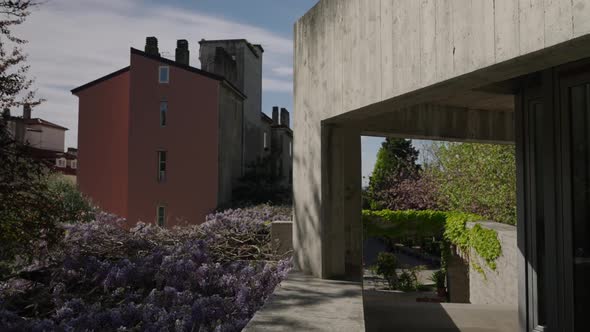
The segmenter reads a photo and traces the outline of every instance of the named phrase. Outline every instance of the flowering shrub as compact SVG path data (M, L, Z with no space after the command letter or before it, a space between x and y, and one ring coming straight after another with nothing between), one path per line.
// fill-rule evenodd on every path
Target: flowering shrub
M287 210L263 206L252 209L231 210L210 215L203 225L166 230L152 225L139 224L129 231L119 227L121 221L111 215L97 214L97 220L89 223L66 225L66 234L58 249L52 251L34 268L23 271L9 280L0 283L0 326L9 331L89 330L94 331L114 330L127 331L240 331L286 275L291 267L290 259L282 259L273 253L270 242L268 221L281 219L288 215Z

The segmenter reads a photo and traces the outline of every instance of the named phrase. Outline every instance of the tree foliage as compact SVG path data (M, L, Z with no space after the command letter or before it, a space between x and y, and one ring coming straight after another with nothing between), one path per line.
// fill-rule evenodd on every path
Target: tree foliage
M43 164L29 157L26 146L20 146L13 140L11 135L8 131L5 118L1 118L0 123L0 256L0 274L1 276L4 264L13 260L16 255L26 253L31 257L36 253L40 243L52 244L56 242L62 232L56 226L56 219L50 213L53 201L50 195L45 177L47 172Z
M17 144L8 127L9 110L27 104L33 107L41 102L31 89L32 81L27 78L28 68L22 48L26 41L14 35L12 31L14 27L23 23L33 7L38 4L34 1L11 0L13 1L0 1L0 108L3 114L0 123L0 275L7 272L7 265L17 258L26 260L36 256L45 249L58 241L63 232L57 226L59 213L55 213L56 197L51 194L46 179L48 172L42 163L30 157L28 147Z
M411 141L405 139L387 138L379 150L373 172L370 178L370 184L367 192L372 209L408 210L412 209L416 210L435 209L439 208L436 193L436 182L424 173L417 161L419 152L413 147Z
M26 103L32 106L39 104L41 100L35 99L34 91L30 90L33 81L27 77L29 66L25 64L27 57L22 48L26 41L14 35L12 29L16 26L22 24L29 15L32 8L37 5L37 1L27 0L0 0L0 110L10 109L21 106Z
M434 149L434 161L429 169L438 186L439 196L445 200L449 209L479 214L497 222L512 224L516 224L516 171L514 146L508 145L477 144L473 143L449 143L437 145Z

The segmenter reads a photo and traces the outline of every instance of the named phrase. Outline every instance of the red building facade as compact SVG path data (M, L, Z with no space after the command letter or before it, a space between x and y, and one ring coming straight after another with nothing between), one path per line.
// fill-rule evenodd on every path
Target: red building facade
M145 52L131 48L129 66L71 91L79 98L78 181L80 190L93 199L100 208L126 218L131 226L138 221L169 226L204 222L206 214L230 200L232 187L242 174L242 157L241 148L244 95L224 78L189 66L188 45L183 39L178 42L176 62L159 56L156 39L148 38Z

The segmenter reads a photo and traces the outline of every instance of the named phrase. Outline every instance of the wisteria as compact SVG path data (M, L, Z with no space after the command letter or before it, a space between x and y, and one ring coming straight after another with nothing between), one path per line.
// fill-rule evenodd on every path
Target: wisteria
M112 216L99 214L96 221L84 224L66 225L66 234L58 249L54 250L32 267L23 271L9 280L0 283L0 325L3 331L108 331L240 331L292 268L290 259L276 254L270 241L269 221L291 218L289 210L263 206L255 208L220 212L207 217L207 222L200 226L177 228L168 230L141 223L129 231L121 227L121 222Z

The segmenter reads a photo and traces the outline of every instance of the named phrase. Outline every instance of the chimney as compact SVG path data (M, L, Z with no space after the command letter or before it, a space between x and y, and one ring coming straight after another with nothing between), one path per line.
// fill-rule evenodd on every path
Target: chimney
M289 117L289 113L286 108L281 108L280 120L280 124L284 126L289 127L290 125Z
M279 123L279 108L278 106L274 106L273 108L272 115L272 119L273 125L278 125Z
M146 38L145 51L148 55L156 56L160 56L160 54L158 48L158 42L157 38L152 36L153 37L148 37Z
M177 45L175 55L175 61L180 64L184 65L189 66L189 54L190 56L188 41L183 39L179 39L181 40L177 40Z
M26 103L23 106L23 119L31 119L31 108L30 104Z

